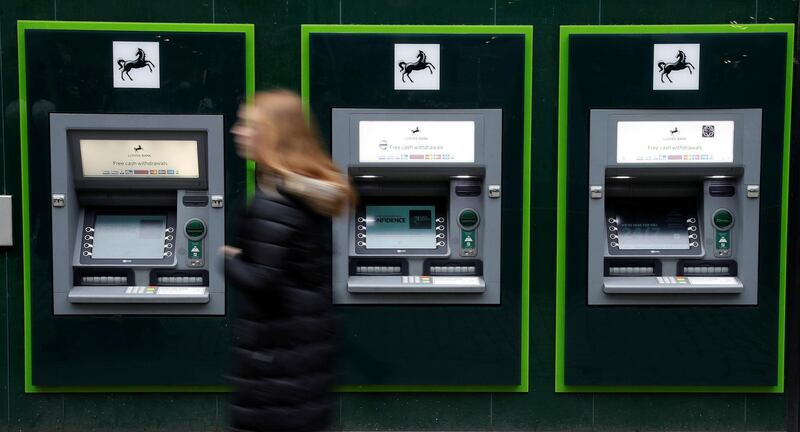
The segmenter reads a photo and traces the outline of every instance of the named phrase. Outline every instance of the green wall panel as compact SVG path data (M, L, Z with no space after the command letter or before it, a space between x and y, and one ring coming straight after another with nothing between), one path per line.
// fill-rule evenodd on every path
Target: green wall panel
M461 0L455 1L404 0L380 1L341 0L341 24L411 24L438 25L443 24L464 25L471 24L478 25L494 23L494 8L498 2L494 0Z
M708 0L704 1L686 0L678 0L667 2L649 2L646 7L632 7L630 0L603 0L599 23L604 25L611 24L707 24L712 22L739 23L751 23L756 22L756 13L758 2L748 1ZM708 18L713 17L717 19L713 21Z
M376 2L372 0L248 0L154 1L4 0L0 2L0 74L2 78L5 158L15 163L1 165L9 193L19 196L16 25L17 19L53 19L185 22L243 22L256 24L256 88L279 86L299 90L300 28L301 23L496 24L534 25L532 205L531 309L530 394L488 394L489 403L455 395L429 395L422 398L415 394L373 396L349 394L339 401L341 416L334 419L334 429L363 430L368 427L389 429L548 430L783 430L786 404L783 395L633 395L554 394L552 385L554 378L555 268L556 118L559 25L577 24L646 23L650 24L751 22L754 14L758 23L796 21L797 3L787 0L740 0L714 1L711 8L701 2L643 3L639 0L501 0L488 2L451 0L430 1L406 0ZM154 405L147 402L153 395L131 395L114 406L105 395L23 395L23 356L21 262L17 248L9 252L7 281L0 280L0 294L7 299L8 313L0 327L8 325L8 341L9 362L0 356L0 374L9 376L9 400L0 397L0 431L6 431L1 419L10 412L10 429L26 431L112 431L121 430L206 431L221 430L226 423L226 395L171 395ZM648 403L685 418L655 422L648 419L650 411L636 412ZM143 419L140 428L132 429L124 411L134 412ZM461 412L472 424L451 419ZM684 415L676 407L698 407ZM603 409L624 410L626 414L603 413ZM99 409L104 415L82 415ZM185 414L179 419L172 412Z
M58 0L53 2L54 6L56 19L71 21L110 21L129 22L133 21L154 22L213 22L213 1L203 0L138 0L134 1L122 0Z
M339 23L340 9L338 0L296 0L286 1L240 0L216 0L216 22L239 23L251 23L255 25L255 37L257 50L255 64L257 89L267 89L275 87L284 87L300 91L300 24Z

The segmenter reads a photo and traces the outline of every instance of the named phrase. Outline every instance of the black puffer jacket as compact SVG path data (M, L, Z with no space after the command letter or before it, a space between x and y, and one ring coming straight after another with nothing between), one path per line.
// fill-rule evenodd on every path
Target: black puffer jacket
M331 406L329 393L332 383L334 322L332 310L330 267L330 219L313 212L302 199L285 192L267 195L259 191L253 200L244 219L240 221L239 256L226 258L226 272L240 291L235 337L233 383L235 391L232 402L232 428L241 431L312 431L324 429L327 425Z

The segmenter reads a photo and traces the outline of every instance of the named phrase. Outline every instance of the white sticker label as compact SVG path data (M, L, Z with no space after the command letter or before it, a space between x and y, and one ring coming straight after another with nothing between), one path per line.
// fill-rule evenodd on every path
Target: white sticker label
M432 280L433 284L438 285L480 285L480 278L478 277L462 276L464 277L433 277Z
M653 90L699 90L700 65L700 44L654 44L653 69Z
M690 284L695 285L734 285L734 286L739 284L738 279L734 277L688 277Z
M475 122L469 121L359 121L359 162L402 163L473 163L475 158Z
M733 163L734 143L734 121L712 121L621 121L617 123L617 163L657 163L661 164L678 163Z
M147 178L199 178L198 141L190 140L105 140L83 139L80 142L81 163L84 177Z
M206 287L159 287L156 295L202 295L206 293Z
M160 88L160 69L159 42L141 42L113 41L113 56L112 65L114 81L114 88Z
M440 44L394 44L394 90L440 90Z

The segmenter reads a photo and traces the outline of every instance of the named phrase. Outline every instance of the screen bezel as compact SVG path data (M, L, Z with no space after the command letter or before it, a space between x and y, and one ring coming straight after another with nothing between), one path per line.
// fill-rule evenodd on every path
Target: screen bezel
M80 263L86 265L124 265L128 266L135 265L145 266L166 265L172 265L176 259L177 218L174 210L162 208L138 208L134 209L108 208L87 208L84 212L84 219L79 238ZM164 250L172 250L172 256L165 256L160 259L114 258L95 259L91 256L84 256L82 252L92 249L84 247L85 243L93 244L93 240L89 241L85 240L87 233L93 237L97 215L160 216L166 216L166 230L172 229L172 233L164 232ZM167 239L168 235L172 235L172 240ZM87 228L91 228L92 232L87 232Z
M79 189L100 190L118 189L129 190L165 190L186 189L203 190L208 188L208 135L206 130L149 130L141 131L126 129L101 130L97 129L69 129L66 134L75 186ZM198 178L168 178L158 177L154 178L92 177L85 177L83 171L80 145L80 141L85 139L102 140L189 140L197 142L198 165Z
M363 256L378 255L393 255L397 256L412 255L427 255L434 256L447 255L449 251L449 231L446 199L433 197L414 198L410 197L363 197L356 209L354 220L353 244L356 254ZM362 232L358 230L359 218L366 218L366 208L368 206L433 206L435 210L433 220L434 226L443 225L444 229L440 232L444 234L444 239L435 239L437 243L444 240L444 246L438 246L434 249L368 249L364 246L359 246L358 234ZM445 220L441 223L437 223L436 219L441 218Z
M687 238L690 244L689 249L662 249L652 248L630 249L621 249L610 246L613 240L609 237L611 224L609 221L618 217L621 202L629 201L633 204L639 203L637 206L641 206L643 201L654 199L655 198L647 198L635 197L627 198L615 197L606 200L606 220L604 224L606 230L604 234L606 238L606 244L609 255L616 256L697 256L703 255L703 233L700 215L702 213L701 208L701 204L697 198L693 197L663 197L660 199L669 200L682 200L687 203L691 203L693 207L688 211L695 220L697 239L691 239ZM691 246L691 241L697 241L698 246Z

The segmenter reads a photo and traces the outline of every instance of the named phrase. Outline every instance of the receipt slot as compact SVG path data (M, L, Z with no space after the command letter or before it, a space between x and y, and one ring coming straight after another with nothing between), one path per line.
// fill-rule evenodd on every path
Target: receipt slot
M225 310L225 285L223 269L208 259L209 251L215 251L224 244L224 185L222 160L223 118L215 115L149 115L63 114L50 115L53 269L53 307L55 315L108 314L163 315L222 315Z
M709 304L756 305L758 300L759 203L761 148L761 109L736 110L592 110L590 114L589 171L590 193L588 197L589 220L588 301L590 305L636 304Z
M334 160L352 175L361 200L353 212L334 221L334 244L338 245L334 255L334 302L339 303L461 303L496 304L500 302L500 219L502 198L500 193L502 141L500 110L407 110L333 109L332 150Z

